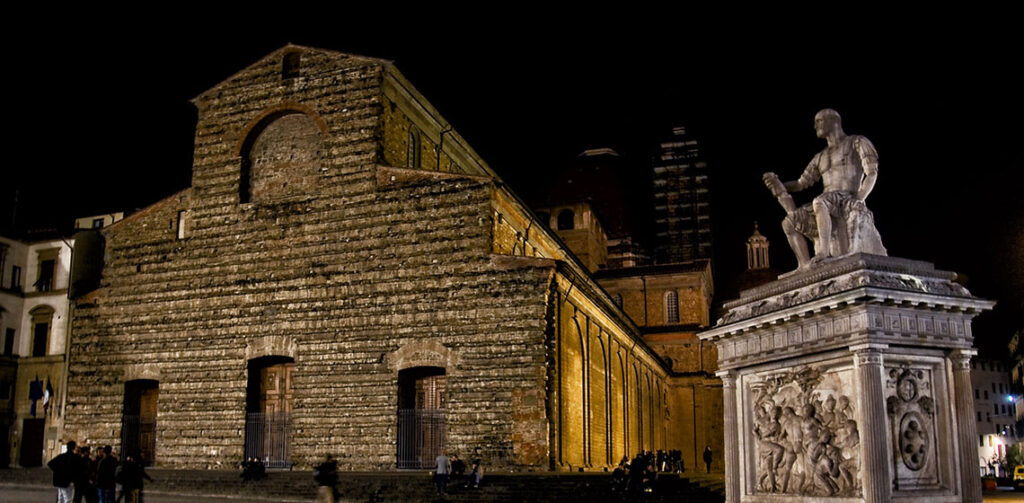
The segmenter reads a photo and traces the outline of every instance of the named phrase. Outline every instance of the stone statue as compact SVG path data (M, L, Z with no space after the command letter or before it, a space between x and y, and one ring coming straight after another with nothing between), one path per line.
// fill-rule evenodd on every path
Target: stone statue
M815 128L817 136L826 140L829 145L814 157L798 180L782 183L774 172L764 173L763 181L787 213L782 225L790 245L797 257L799 269L829 258L855 253L887 255L874 224L872 213L866 207L865 200L875 186L878 170L877 153L869 139L858 135L846 135L842 128L839 114L833 109L823 109L815 115ZM798 208L789 193L805 190L815 184L821 178L825 191L811 202ZM810 257L806 239L814 241L814 258Z

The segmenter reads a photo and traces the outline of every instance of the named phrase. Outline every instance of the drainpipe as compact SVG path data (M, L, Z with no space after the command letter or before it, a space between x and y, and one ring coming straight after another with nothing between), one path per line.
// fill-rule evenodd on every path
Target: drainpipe
M65 338L65 349L61 390L60 406L58 410L60 415L60 419L57 430L57 439L59 443L62 440L65 432L64 421L66 411L67 393L67 387L69 379L70 350L70 346L72 331L72 323L75 307L75 302L68 297L68 309L66 321ZM73 257L75 252L73 244L69 243L65 239L64 243L71 249L71 262L73 265ZM69 266L68 277L68 283L67 287L69 296L71 291L71 272Z
M441 163L440 163L443 146L444 138L445 134L451 132L453 128L449 124L440 132L438 145L435 150L436 152L436 162L437 170L440 171L441 169Z
M644 304L644 325L645 327L649 325L648 320L647 294L646 283L646 278L642 274L641 278Z

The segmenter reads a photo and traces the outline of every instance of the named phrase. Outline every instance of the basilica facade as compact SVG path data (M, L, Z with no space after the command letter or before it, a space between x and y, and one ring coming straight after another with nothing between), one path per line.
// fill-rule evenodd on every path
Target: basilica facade
M707 321L711 278L707 262L641 271L643 294L629 275L609 273L600 281L548 223L538 217L388 61L287 45L193 99L198 111L192 186L95 233L94 249L81 251L80 291L74 292L63 439L140 451L147 463L169 468L232 468L244 457L261 457L271 466L309 467L329 452L347 469L422 468L441 450L468 454L478 447L491 467L535 470L601 470L640 450L680 449L692 467L707 444L720 453L721 437L711 427L721 419L720 391L711 373L716 357L691 332ZM635 321L648 298L665 309L666 330L644 330L652 323Z

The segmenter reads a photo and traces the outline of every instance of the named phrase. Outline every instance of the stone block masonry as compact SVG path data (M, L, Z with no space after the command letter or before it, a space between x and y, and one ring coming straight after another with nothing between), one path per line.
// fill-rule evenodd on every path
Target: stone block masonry
M233 468L246 454L247 412L288 413L287 462L306 469L331 452L345 469L394 470L403 440L397 416L402 403L433 400L420 389L403 393L400 374L411 369L441 370L440 401L443 446L466 457L479 446L489 467L527 469L611 465L626 448L657 448L664 442L663 405L666 371L621 312L549 233L530 230L529 214L462 140L386 61L288 45L194 99L198 112L192 186L105 229L106 257L99 288L75 300L64 438L92 445L121 445L123 417L156 401L148 421L155 422L152 461L162 468ZM565 313L571 308L584 328L569 346ZM128 396L133 382L156 387L133 405ZM269 359L286 367L264 374L252 364ZM624 436L623 427L638 428L642 418L644 440ZM551 362L580 367L575 374L560 373ZM605 407L609 395L630 408ZM559 360L558 353L569 348L578 358ZM560 408L561 387L573 396ZM401 153L418 156L420 164L406 162ZM620 357L618 374L609 371Z

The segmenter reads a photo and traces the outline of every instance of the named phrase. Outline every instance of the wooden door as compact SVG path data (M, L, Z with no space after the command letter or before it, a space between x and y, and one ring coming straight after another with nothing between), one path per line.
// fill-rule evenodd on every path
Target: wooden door
M25 467L37 467L42 465L44 433L45 427L45 418L38 418L36 419L23 419L23 427L22 442L20 448L20 466Z
M295 365L294 363L283 363L261 368L261 377L260 410L269 415L282 413L287 414L291 412L292 408L293 397L291 381Z
M155 460L155 441L157 410L158 387L154 386L141 390L140 399L139 428L139 448L141 452L143 461L147 465L152 465Z
M444 403L445 375L434 375L416 380L415 385L415 408L420 410L427 409L443 409L445 405Z

